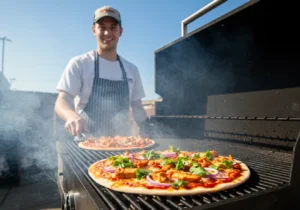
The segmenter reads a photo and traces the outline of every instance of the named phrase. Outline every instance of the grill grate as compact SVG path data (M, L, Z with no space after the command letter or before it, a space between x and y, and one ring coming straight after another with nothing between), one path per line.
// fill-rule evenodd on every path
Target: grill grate
M220 192L201 195L185 196L152 196L123 193L114 191L101 186L94 182L89 176L87 171L89 166L100 159L108 158L106 157L119 154L123 152L106 152L83 150L77 147L76 142L68 142L63 144L64 148L68 152L75 163L100 196L110 209L142 209L140 210L149 209L184 209L203 206L213 203L217 203L226 200L242 197L246 195L278 187L287 185L289 181L291 161L285 158L275 155L259 155L259 159L251 157L239 158L239 159L247 164L251 171L251 177L247 182L235 188Z

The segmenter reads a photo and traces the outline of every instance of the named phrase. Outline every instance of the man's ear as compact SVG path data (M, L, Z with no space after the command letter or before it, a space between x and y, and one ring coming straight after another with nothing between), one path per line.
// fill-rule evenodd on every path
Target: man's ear
M121 26L120 28L120 36L121 36L123 32L123 28Z
M92 32L95 37L95 24L93 24L92 28Z

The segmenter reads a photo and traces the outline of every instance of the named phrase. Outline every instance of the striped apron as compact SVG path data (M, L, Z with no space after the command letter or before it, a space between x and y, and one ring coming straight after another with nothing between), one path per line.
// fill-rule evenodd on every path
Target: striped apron
M94 70L95 72L91 94L88 102L83 110L81 114L88 122L89 132L95 136L114 136L116 135L129 136L130 134L129 117L129 87L127 78L125 70L121 60L117 54L117 59L120 65L122 73L122 80L118 80L118 81L100 78L101 69L99 67L99 56L96 50L95 52L95 66Z

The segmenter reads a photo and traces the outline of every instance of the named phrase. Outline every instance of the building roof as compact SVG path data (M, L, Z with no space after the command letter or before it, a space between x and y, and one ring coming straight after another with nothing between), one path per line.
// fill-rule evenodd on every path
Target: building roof
M10 83L9 82L3 73L1 71L0 76L0 90L5 90L10 89Z

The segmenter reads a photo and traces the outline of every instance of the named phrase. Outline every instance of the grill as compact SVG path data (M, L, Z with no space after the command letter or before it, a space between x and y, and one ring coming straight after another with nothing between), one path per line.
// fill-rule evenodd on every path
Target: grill
M188 208L199 209L218 209L230 204L230 208L239 209L243 204L243 209L253 209L257 208L266 209L280 209L291 204L286 195L291 195L292 191L290 186L292 178L297 179L293 181L299 184L296 169L292 170L295 153L284 151L262 148L252 145L242 145L231 142L216 140L211 138L203 139L175 139L155 139L158 143L153 149L159 150L164 149L171 145L181 148L182 150L203 151L213 148L221 155L232 154L235 158L240 160L247 164L251 171L251 176L249 180L243 184L235 188L219 192L202 195L188 196L149 196L117 192L101 186L94 182L88 175L87 170L90 165L98 160L122 153L123 152L104 152L79 149L76 142L58 142L57 146L65 165L67 173L64 173L65 182L63 188L76 190L76 192L71 190L65 190L64 199L64 203L65 209L81 209L83 202L88 203L90 209L184 209ZM222 117L200 116L166 116L166 118L188 118L190 117L202 119L247 119L240 117ZM257 120L282 120L287 123L290 118L280 118L256 117ZM259 202L259 206L253 205L254 200L257 196L265 201ZM298 118L291 118L292 121L300 121ZM84 190L89 202L87 202L86 196L81 194ZM299 148L294 147L295 151L299 154ZM294 144L300 139L291 140ZM158 118L164 118L161 116L155 116ZM81 187L75 186L81 183ZM85 198L84 202L81 198ZM87 209L86 206L82 209Z
M295 53L298 49L294 47L299 36L294 32L286 33L291 30L287 23L294 24L293 8L279 0L257 0L247 2L242 6L160 49L155 52L155 92L161 96L163 100L155 105L155 115L151 117L148 131L157 143L153 149L164 150L172 145L183 150L198 151L215 150L221 155L230 155L244 162L251 169L251 177L247 182L232 189L214 193L190 196L149 196L118 192L107 189L95 183L89 176L87 172L88 167L96 161L122 152L111 152L89 151L78 148L75 142L57 142L59 170L58 185L61 190L62 204L63 209L215 209L294 209L300 200L297 189L300 185L300 150L299 146L300 114L299 62Z

